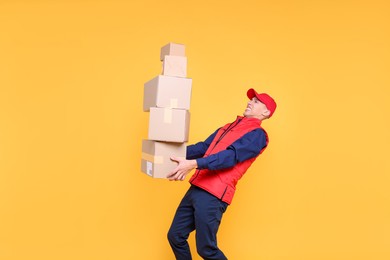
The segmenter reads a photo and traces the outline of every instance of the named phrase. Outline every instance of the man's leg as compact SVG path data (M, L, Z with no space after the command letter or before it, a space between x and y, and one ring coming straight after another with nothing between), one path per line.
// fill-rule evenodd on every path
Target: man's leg
M228 204L220 200L206 191L199 189L196 194L196 200L194 200L195 216L196 235L196 239L197 251L199 255L205 259L210 260L225 260L227 259L223 252L218 248L217 243L217 234L218 230L222 217L223 213L226 211Z
M191 200L191 196L194 188L190 188L185 195L179 205L172 223L170 228L168 232L168 239L177 260L192 260L190 249L187 241L189 234L195 229L194 220L194 211Z

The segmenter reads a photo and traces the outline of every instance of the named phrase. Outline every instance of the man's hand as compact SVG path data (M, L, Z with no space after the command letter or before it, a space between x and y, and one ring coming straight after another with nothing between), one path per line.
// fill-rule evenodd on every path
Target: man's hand
M171 158L172 161L176 161L178 164L178 166L171 172L167 175L167 177L170 181L174 180L176 181L178 180L183 181L189 172L197 167L197 163L196 160L187 160L183 158L175 157L171 157Z

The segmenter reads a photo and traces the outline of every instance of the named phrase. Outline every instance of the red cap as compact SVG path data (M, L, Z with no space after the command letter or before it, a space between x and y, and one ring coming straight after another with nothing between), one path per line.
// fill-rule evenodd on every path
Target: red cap
M267 108L270 112L270 117L272 116L277 106L277 105L273 98L267 94L265 93L258 93L252 88L247 91L247 95L249 99L253 99L251 98L255 97L260 101L265 104Z

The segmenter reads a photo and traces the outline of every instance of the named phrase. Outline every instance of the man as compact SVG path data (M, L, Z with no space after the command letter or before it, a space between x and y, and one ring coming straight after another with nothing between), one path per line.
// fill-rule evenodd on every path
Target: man
M180 260L192 260L190 249L187 240L190 233L196 229L196 245L198 254L205 259L227 259L217 245L217 232L223 215L233 198L236 184L253 162L264 150L268 143L267 133L260 126L262 121L271 117L276 108L276 102L267 94L263 93L259 94L253 89L249 89L246 96L250 99L242 116L238 116L234 122L227 124L216 131L203 142L188 146L186 160L172 156L172 160L178 162L178 166L166 176L170 180L184 180L187 174L196 168L195 172L190 179L191 186L179 205L168 234L168 239L176 258Z

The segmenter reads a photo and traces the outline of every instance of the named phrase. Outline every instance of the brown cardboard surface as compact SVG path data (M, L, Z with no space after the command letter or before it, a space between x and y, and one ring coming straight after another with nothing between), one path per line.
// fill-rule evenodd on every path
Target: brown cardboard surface
M189 110L190 106L191 93L192 87L192 79L186 78L173 77L169 76L160 75L150 80L144 84L144 88L143 111L149 111L151 107L171 108L184 109Z
M179 109L163 108L151 107L150 110L149 122L148 139L153 140L159 141L174 142L188 142L189 130L190 114L188 110Z
M168 44L162 47L161 49L160 56L160 60L163 61L164 57L164 56L168 55L179 56L185 56L185 45L176 43L168 43Z
M178 56L166 55L164 58L163 62L163 66L162 75L168 76L179 77L183 77L183 78L187 77L187 57Z
M141 171L154 178L166 178L167 174L173 170L178 164L170 159L171 156L181 157L185 158L186 154L187 143L178 143L162 142L151 140L142 140L142 152L141 167Z

